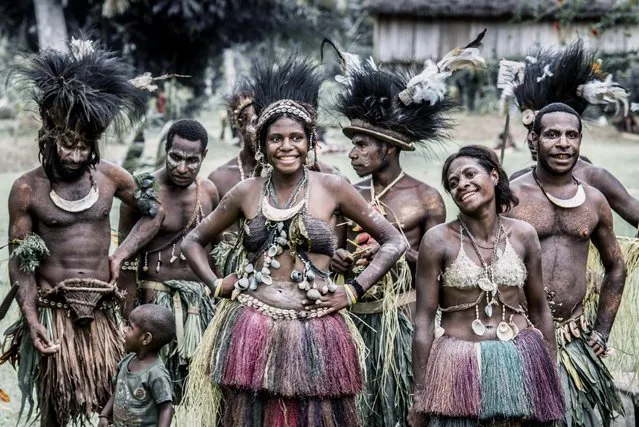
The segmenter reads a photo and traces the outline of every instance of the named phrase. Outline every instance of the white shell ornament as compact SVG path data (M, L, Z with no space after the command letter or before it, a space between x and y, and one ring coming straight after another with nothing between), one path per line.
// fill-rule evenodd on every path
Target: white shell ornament
M513 330L509 324L505 322L500 322L497 328L497 337L502 341L508 341L514 338L515 334Z
M481 320L477 319L476 319L471 323L471 327L474 333L479 336L483 336L485 333L486 329Z
M321 298L321 294L320 293L317 289L313 288L313 289L308 290L306 296L307 294L308 299L313 300L318 300Z
M478 281L478 285L483 291L487 292L491 292L495 291L497 287L491 280L486 277L483 277Z

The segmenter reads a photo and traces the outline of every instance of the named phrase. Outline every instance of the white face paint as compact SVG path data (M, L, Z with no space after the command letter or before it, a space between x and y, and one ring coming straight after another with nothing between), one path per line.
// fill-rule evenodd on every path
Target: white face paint
M169 179L178 186L188 186L194 181L198 174L204 158L206 154L206 150L202 150L200 141L190 141L175 135L171 147L167 152L166 161L166 168Z

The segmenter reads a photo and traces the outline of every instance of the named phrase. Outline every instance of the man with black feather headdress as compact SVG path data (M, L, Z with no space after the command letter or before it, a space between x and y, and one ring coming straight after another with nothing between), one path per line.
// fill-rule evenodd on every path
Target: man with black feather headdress
M525 63L520 65L520 81L513 82L512 92L523 117L524 125L527 129L527 144L531 152L532 160L536 162L537 154L531 140L532 122L536 111L553 102L561 102L571 107L582 116L587 107L592 104L600 104L615 103L615 98L627 110L627 91L613 82L602 73L600 64L595 58L595 53L584 49L582 41L576 41L559 52L549 49L544 49L529 57ZM639 200L631 196L622 183L605 168L594 165L581 156L573 169L574 176L602 192L613 210L635 229L639 228ZM513 173L510 178L512 180L532 170L533 165Z
M621 301L626 275L626 271L619 243L615 238L611 210L604 194L577 173L580 163L587 163L579 158L582 135L582 113L590 103L624 103L625 91L612 83L600 80L594 70L594 53L584 50L581 40L577 41L558 54L550 50L543 50L520 66L520 79L511 87L522 114L523 123L529 130L527 140L537 164L511 182L511 187L521 201L508 215L529 222L537 231L541 244L543 273L548 300L553 316L559 356L559 372L564 391L566 410L561 426L592 426L609 425L613 417L624 411L611 374L601 358L608 356L607 343ZM598 275L587 271L589 248L592 244L597 249L605 270L602 283L593 286L587 282Z
M345 87L338 97L337 110L351 121L342 132L352 140L353 147L349 154L353 168L360 177L371 176L355 185L362 196L402 233L409 247L404 258L351 309L356 315L356 323L368 349L366 403L364 407L364 424L368 426L388 426L405 425L410 404L412 327L411 316L416 299L413 283L419 245L427 229L444 222L446 214L443 199L435 188L408 175L401 169L400 156L401 151L414 151L417 145L426 148L430 141L443 139L443 131L451 125L444 114L452 109L453 104L445 95L446 89L445 80L460 64L462 57L468 65L482 62L475 45L471 44L464 49L456 49L437 65L433 64L413 79L381 70L370 60L364 63L354 55L338 51L345 73L337 78ZM333 258L332 269L348 278L365 267L379 245L355 223L350 225L347 248L339 249Z
M9 266L10 279L17 287L17 298L22 314L21 320L9 329L11 346L0 360L19 364L18 374L24 402L33 405L33 387L37 388L39 409L42 426L62 426L71 421L88 420L92 413L101 409L111 395L111 378L123 353L122 339L117 312L121 294L115 285L121 262L130 256L156 232L163 215L150 188L146 191L136 190L136 181L124 169L100 159L98 141L109 125L140 119L145 112L145 98L142 92L130 82L132 69L111 53L96 48L88 41L72 40L69 53L47 50L29 58L15 70L15 76L24 83L36 102L42 122L38 137L41 166L21 176L14 182L9 198L9 237L12 255ZM111 231L109 216L114 198L145 211L148 216L137 224L134 231L109 258Z

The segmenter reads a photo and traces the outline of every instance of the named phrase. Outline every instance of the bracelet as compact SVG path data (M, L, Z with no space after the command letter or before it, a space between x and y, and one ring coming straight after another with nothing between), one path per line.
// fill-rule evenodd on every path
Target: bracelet
M215 280L214 285L214 290L213 299L218 299L221 292L223 279L219 278Z
M344 289L348 299L348 305L350 306L354 305L357 301L357 299L355 296L355 292L349 284L344 284Z
M132 261L124 261L120 269L124 271L128 270L133 271L137 271L139 268L139 261L136 257L136 259Z
M361 299L366 292L363 288L357 281L356 279L352 279L347 282L348 285L352 286L353 289L358 300Z

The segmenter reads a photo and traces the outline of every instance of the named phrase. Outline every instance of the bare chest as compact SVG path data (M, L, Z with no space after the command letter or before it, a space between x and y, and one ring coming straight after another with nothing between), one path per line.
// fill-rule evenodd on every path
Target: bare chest
M423 205L418 197L411 191L393 191L391 190L380 198L376 198L374 204L377 208L385 217L390 222L397 228L406 231L419 228L427 216L427 211L428 207ZM371 202L371 196L370 191L361 191L361 193L367 201Z
M574 208L563 208L555 206L545 199L543 200L537 199L520 204L517 209L516 213L516 217L529 223L535 228L541 240L551 236L563 236L578 240L588 240L595 228L598 222L598 213L586 202L581 206Z
M179 191L163 191L160 196L160 199L165 211L165 218L162 224L162 231L172 233L181 231L195 227L204 217L211 213L212 209L212 203L200 190L200 194L194 189Z
M97 190L99 193L97 201L87 209L77 212L70 212L64 207L60 207L60 201L57 206L52 199L50 194L51 188L44 185L37 189L32 207L33 219L39 228L47 228L51 229L69 227L75 224L89 224L108 223L114 195L113 191L109 186L103 185L98 185ZM56 187L56 193L62 198L68 201L79 200L86 196L90 189L90 185L82 188L74 188Z

